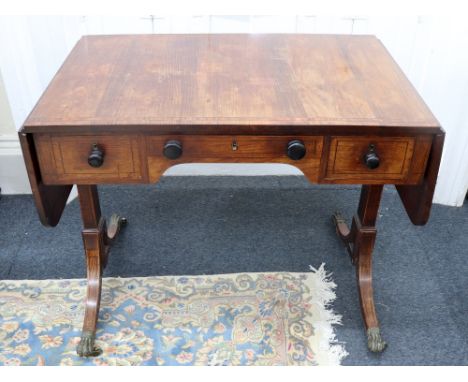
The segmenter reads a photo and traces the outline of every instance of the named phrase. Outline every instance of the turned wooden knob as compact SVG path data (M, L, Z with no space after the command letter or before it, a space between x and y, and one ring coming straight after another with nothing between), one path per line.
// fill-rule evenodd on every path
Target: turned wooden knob
M305 156L306 152L306 148L303 142L299 140L291 140L287 145L287 155L290 159L295 160L299 160L303 158Z
M171 140L165 143L163 150L163 153L166 158L174 160L175 159L179 158L182 154L183 151L181 142L180 142L176 140Z
M379 167L380 163L380 159L376 151L375 145L374 144L370 144L367 152L364 157L364 161L366 165L369 169L375 169Z
M90 153L88 157L88 164L91 166L96 168L102 166L102 165L104 161L104 152L97 144L93 144Z

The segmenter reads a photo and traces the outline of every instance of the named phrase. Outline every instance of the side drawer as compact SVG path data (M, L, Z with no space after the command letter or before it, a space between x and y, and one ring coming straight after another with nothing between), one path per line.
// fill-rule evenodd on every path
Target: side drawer
M110 183L136 183L143 182L145 178L145 170L142 150L146 149L143 141L139 135L98 135L94 136L80 135L76 136L70 135L60 135L40 134L35 136L35 144L42 177L45 184L87 184ZM103 164L99 167L92 167L87 161L94 143L104 152Z
M424 172L430 147L430 139L411 137L378 137L366 136L362 137L350 136L334 136L330 138L328 156L324 158L326 162L323 181L333 183L371 183L375 184L392 183L417 183ZM379 159L379 166L372 169L367 166L364 158L370 149L371 145L375 148L375 152Z

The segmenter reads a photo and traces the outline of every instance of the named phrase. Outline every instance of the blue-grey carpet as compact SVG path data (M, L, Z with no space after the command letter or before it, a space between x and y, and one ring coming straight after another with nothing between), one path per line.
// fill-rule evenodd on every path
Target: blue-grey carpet
M368 352L359 308L354 269L336 236L330 215L338 209L350 218L355 211L359 196L359 187L325 186L310 185L303 177L164 177L157 185L100 187L101 202L104 214L117 212L128 218L129 223L112 249L105 276L134 276L282 271L305 272L310 264L317 268L323 261L337 284L335 311L343 316L343 325L337 328L337 338L344 342L350 355L343 362L347 365L468 365L468 207L453 208L434 205L430 222L425 227L415 227L410 223L393 187L385 188L378 224L379 231L374 254L374 284L376 305L384 337L390 345L384 353L377 355ZM53 229L42 227L38 220L31 196L3 196L0 202L0 279L81 278L85 276L85 265L80 232L81 226L78 202L74 201L68 206L59 225Z

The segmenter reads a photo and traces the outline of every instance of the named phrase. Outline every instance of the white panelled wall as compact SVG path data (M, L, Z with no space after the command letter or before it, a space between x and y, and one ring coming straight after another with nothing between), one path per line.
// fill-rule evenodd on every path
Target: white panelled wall
M375 34L384 44L427 103L447 132L445 148L434 202L459 207L463 202L468 186L468 25L463 15L434 17L430 16L336 15L318 15L296 16L160 16L150 15L121 17L113 16L30 16L0 16L0 186L4 193L30 193L19 148L15 134L47 85L80 36L84 34L163 33L318 33ZM270 174L283 175L301 173L292 167L283 165L204 165L193 164L173 167L167 175L206 174L238 174L249 175Z

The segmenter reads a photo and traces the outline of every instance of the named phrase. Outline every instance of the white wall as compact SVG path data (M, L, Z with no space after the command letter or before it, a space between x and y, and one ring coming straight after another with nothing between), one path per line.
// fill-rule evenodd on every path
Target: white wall
M374 34L379 37L428 104L447 132L446 143L435 199L439 203L450 205L462 205L468 185L468 69L468 24L461 14L454 11L454 15L437 17L422 16L342 15L264 16L138 16L118 17L89 16L49 17L44 16L20 17L0 16L0 68L15 125L18 129L72 47L82 34L145 33L228 33L232 32L255 33L335 33ZM299 172L291 167L276 165L237 165L228 169L236 174L290 174ZM169 170L169 174L226 174L226 165L187 166L179 166ZM0 187L4 180L0 172Z

